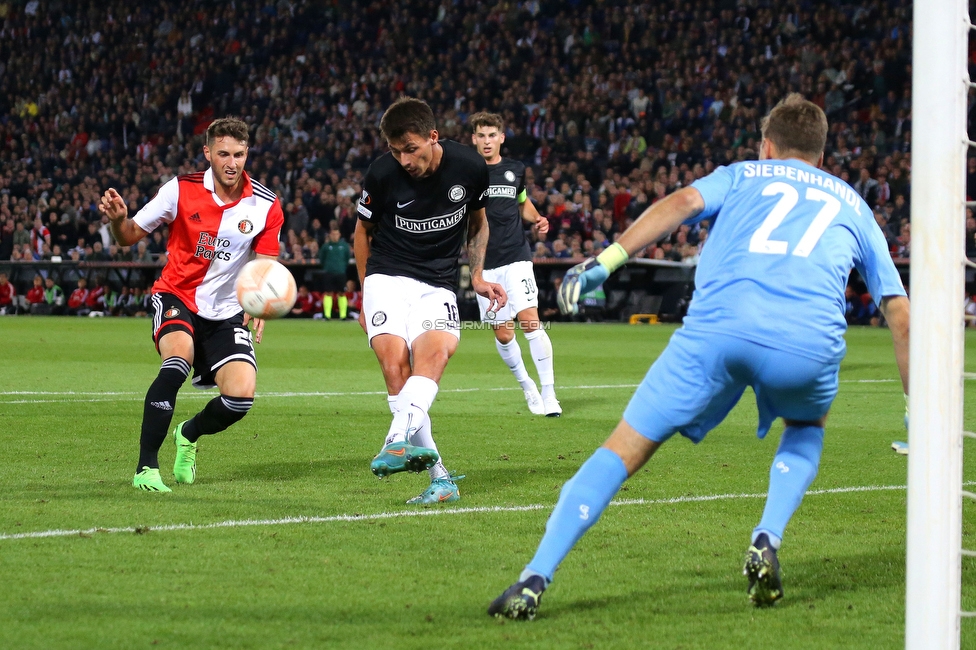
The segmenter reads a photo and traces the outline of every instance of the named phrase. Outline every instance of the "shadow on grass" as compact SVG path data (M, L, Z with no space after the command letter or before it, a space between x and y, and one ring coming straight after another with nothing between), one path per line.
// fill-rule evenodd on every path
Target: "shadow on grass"
M792 560L785 557L782 572L786 596L784 603L808 605L838 597L846 593L853 595L858 592L890 593L893 586L905 584L905 556L903 548L890 547L857 553L833 553L828 548L817 552L812 548L804 559Z
M298 461L275 461L236 466L233 470L209 477L209 482L221 482L237 480L278 482L279 481L294 481L329 474L340 474L340 469L344 472L354 471L363 468L368 472L368 462L357 456L338 459Z

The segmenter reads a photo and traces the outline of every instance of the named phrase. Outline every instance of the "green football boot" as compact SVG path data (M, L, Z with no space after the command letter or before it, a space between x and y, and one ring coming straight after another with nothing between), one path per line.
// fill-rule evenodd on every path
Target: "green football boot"
M133 477L133 486L141 490L152 492L171 492L173 491L162 482L158 468L152 468L145 466Z
M405 442L386 444L370 463L370 470L379 478L404 471L419 472L426 470L435 465L439 459L438 453L432 449L411 445Z
M177 483L184 484L190 484L194 483L196 471L195 460L197 449L197 443L188 441L182 434L182 429L187 421L183 421L176 426L173 433L176 449L173 473Z
M743 572L750 582L747 592L750 600L757 607L765 607L772 606L775 601L783 597L783 588L780 573L780 569L776 550L770 542L766 533L761 533L747 551Z
M533 620L537 613L543 593L547 586L544 578L534 574L523 581L516 582L492 602L488 609L488 615L498 618L508 618L514 620Z

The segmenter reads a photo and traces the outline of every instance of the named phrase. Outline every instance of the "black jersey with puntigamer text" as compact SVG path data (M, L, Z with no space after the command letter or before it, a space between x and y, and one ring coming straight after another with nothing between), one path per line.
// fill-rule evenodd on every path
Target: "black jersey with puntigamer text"
M523 224L519 207L519 198L525 191L524 177L526 168L523 163L503 157L498 163L488 166L489 176L489 186L487 194L486 211L489 227L489 239L485 263L485 269L493 269L520 261L528 261L532 259L531 251Z
M484 207L484 195L489 185L487 167L483 159L475 150L452 141L441 141L443 156L437 169L428 177L417 179L410 176L388 151L373 162L367 171L357 209L360 220L374 225L365 275L380 274L409 277L437 287L457 290L460 251L466 240L469 213Z

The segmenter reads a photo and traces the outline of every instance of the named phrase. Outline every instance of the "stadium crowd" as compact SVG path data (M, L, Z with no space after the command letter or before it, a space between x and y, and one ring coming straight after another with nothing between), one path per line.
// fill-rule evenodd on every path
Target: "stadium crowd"
M335 228L348 242L357 223L354 204L366 166L385 149L377 127L384 108L401 93L423 98L433 107L442 137L469 143L466 116L484 108L503 114L507 127L504 155L526 162L530 198L552 224L546 239L534 242L536 259L577 258L599 252L647 206L725 163L757 157L760 118L789 91L799 91L825 109L831 124L824 167L849 182L873 209L895 258L910 256L911 148L911 6L906 2L813 2L701 0L676 4L537 0L491 3L468 0L413 0L401 3L331 2L146 3L0 0L0 261L65 260L165 263L166 228L131 249L115 245L95 206L105 188L116 187L134 213L171 177L205 168L201 134L214 116L240 115L252 126L248 172L279 195L286 215L280 257L294 265L319 264L319 250ZM682 229L640 255L695 264L708 225ZM967 249L976 256L976 219L967 219ZM968 192L976 197L976 159L969 159Z

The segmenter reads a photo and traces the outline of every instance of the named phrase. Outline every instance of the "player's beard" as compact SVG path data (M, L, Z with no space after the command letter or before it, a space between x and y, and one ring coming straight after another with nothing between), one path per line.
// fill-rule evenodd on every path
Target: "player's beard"
M221 171L220 173L215 174L217 180L227 191L231 191L238 187L243 178L243 170L238 169L232 178L228 179L226 172Z

